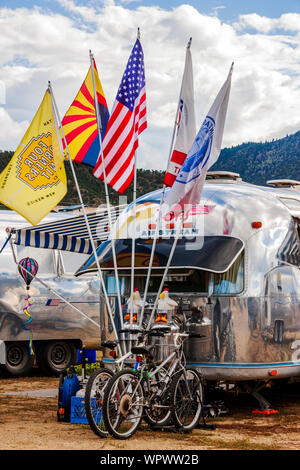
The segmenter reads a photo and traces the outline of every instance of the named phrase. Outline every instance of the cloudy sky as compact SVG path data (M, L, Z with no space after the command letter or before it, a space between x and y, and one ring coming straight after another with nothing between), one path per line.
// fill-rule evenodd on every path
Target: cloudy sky
M148 118L148 129L141 135L137 166L146 168L165 169L168 156L182 76L187 42L192 37L196 116L199 128L228 73L232 60L234 64L230 99L223 141L223 147L250 141L264 141L283 137L300 129L300 0L223 0L190 0L185 3L179 0L35 0L0 0L0 149L15 149L23 135L39 105L50 79L62 117L75 96L89 68L89 49L93 52L110 110L139 27L145 59Z

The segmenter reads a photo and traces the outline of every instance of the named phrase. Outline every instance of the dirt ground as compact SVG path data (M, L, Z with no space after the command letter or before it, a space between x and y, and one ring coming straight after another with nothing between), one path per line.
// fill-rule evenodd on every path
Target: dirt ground
M66 423L57 421L57 398L48 397L12 395L17 392L57 389L59 380L54 377L33 377L17 378L0 378L0 434L1 450L146 450L282 450L300 450L300 384L296 384L282 388L278 388L274 391L266 390L264 395L271 403L278 413L266 416L252 413L259 406L254 398L244 394L228 394L228 413L215 418L208 418L206 423L215 425L216 429L197 429L189 434L167 431L153 431L145 426L129 439L122 442L111 437L104 439L97 437L88 425Z

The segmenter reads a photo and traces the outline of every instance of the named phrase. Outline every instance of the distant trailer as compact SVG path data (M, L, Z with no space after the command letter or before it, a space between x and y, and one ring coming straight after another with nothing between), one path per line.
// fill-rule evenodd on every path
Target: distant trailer
M91 247L85 222L81 213L75 211L67 218L66 213L51 213L38 226L29 226L24 219L11 210L1 210L0 215L0 340L2 347L0 351L0 362L5 362L2 367L9 374L15 376L27 374L35 363L46 373L58 374L70 365L77 362L77 351L83 348L90 350L100 349L101 337L104 333L98 325L106 323L101 320L103 304L98 273L92 273L78 278L74 278L74 272L89 258ZM25 298L27 294L25 284L19 273L15 262L27 256L33 258L38 262L39 268L37 276L43 283L33 280L30 286L30 294L32 302L30 313L33 319L30 325L33 337L34 356L29 353L29 331L24 330L23 325L29 319L23 310L26 304ZM102 209L88 215L97 247L108 236L106 210ZM119 212L115 209L114 216ZM81 315L78 310L86 315ZM9 236L13 237L8 241Z

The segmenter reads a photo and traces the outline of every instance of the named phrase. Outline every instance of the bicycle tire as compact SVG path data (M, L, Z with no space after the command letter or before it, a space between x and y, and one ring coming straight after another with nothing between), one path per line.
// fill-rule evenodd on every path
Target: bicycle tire
M105 425L109 433L114 437L122 440L130 438L138 429L142 420L143 414L144 390L138 372L128 369L124 369L112 377L109 381L104 393L103 406L103 417Z
M181 429L186 432L191 432L197 425L200 419L203 401L203 388L201 375L194 367L187 367L182 372L177 373L170 385L170 402L172 410L171 413L173 421L176 427Z
M171 419L171 411L169 406L169 395L168 390L159 398L154 398L152 402L150 396L150 402L149 407L145 406L144 411L145 412L144 419L149 426L157 428L165 426L169 424ZM154 384L152 381L152 386L155 394L160 384L164 379L164 375L167 371L165 369L161 369L158 373L154 375ZM169 407L167 408L160 408L160 404Z
M104 388L108 383L109 379L114 375L110 369L106 368L100 368L95 371L91 374L89 378L86 386L85 397L85 410L87 419L90 426L94 433L98 436L104 438L108 437L108 432L105 426L103 418L103 400Z

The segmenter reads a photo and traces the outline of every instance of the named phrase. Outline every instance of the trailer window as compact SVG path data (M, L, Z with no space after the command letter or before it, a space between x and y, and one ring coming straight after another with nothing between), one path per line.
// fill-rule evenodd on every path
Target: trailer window
M228 271L222 274L214 274L214 294L237 294L242 292L244 287L244 257L243 252L233 264Z
M118 293L116 280L115 276L107 276L107 283L106 281L107 289L107 294L110 295L115 295ZM124 293L125 279L124 277L120 278L119 279L119 288L120 292L123 296Z
M201 294L207 294L209 281L209 272L198 270L191 270L186 273L174 273L170 270L163 287L165 288L169 288L170 293L187 293L185 292ZM159 276L151 276L149 281L148 292L149 294L158 293L162 277L161 275ZM144 293L146 282L146 276L135 276L134 283L134 287L139 289L140 293ZM131 280L130 276L123 276L122 281L123 291L125 295L130 294L131 286Z
M88 255L80 253L76 253L64 251L60 251L62 257L63 263L63 268L65 273L68 274L74 274L79 268L86 260L88 256Z
M270 294L273 295L278 296L278 295L282 296L297 295L297 284L296 269L286 266L279 267L270 274Z
M298 221L295 222L292 220L288 231L281 245L278 250L278 254L277 255L280 260L286 263L298 266L300 265L300 252L299 223Z

